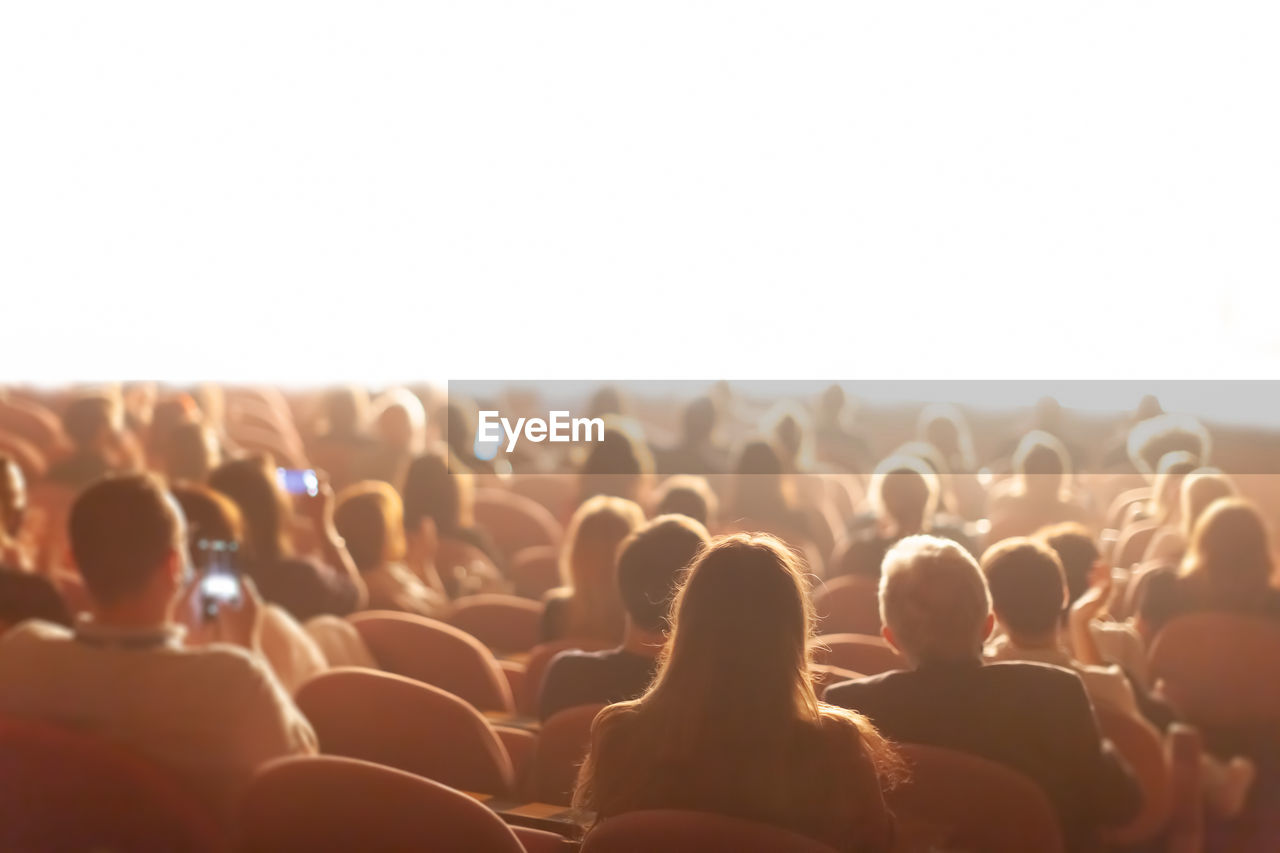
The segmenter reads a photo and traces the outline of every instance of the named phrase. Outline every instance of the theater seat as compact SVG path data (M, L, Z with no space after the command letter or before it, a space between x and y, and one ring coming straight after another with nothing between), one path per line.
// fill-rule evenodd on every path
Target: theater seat
M878 580L869 577L853 575L846 575L829 580L815 591L812 596L818 631L824 634L852 633L874 636L879 635L881 628L878 594Z
M302 685L296 696L297 705L316 730L321 753L361 759L399 768L463 790L506 796L515 793L516 769L498 733L477 710L449 692L401 676L360 668L339 668L320 674Z
M586 834L580 853L714 853L833 853L834 849L818 841L775 826L704 812L669 810L647 810L622 814L603 821Z
M470 851L477 853L526 853L518 838L497 815L467 795L434 781L369 762L347 758L322 756L285 758L267 764L255 775L244 797L241 818L241 850L245 853L300 853L323 850L344 850L386 853L415 850Z
M904 744L900 750L910 769L910 778L886 792L886 802L896 816L900 850L969 850L987 853L1054 853L1064 848L1056 816L1045 794L1034 782L1010 768L966 753L929 746Z
M304 625L304 630L316 643L324 655L329 666L354 666L377 668L379 664L372 654L354 626L346 620L332 615L321 615L308 620Z
M447 619L448 623L478 639L496 654L526 653L537 644L540 638L543 605L519 596L492 593L462 596L454 602Z
M530 793L535 801L568 806L576 781L579 767L584 760L590 744L591 725L599 711L607 706L601 704L589 704L566 709L551 716L542 725L532 759Z
M509 559L522 549L537 546L558 547L562 534L561 526L550 511L530 498L500 489L480 488L475 491L474 512L476 524L486 531L496 545Z
M54 853L95 850L126 851L215 851L224 843L213 817L167 772L119 746L79 732L33 721L0 719L0 851L50 851Z
M366 611L349 617L382 670L399 674L449 691L482 711L515 712L514 701L507 679L493 654L477 639L457 628L440 621L419 616L391 611Z
M560 569L557 549L549 546L539 546L522 549L511 558L508 574L517 595L539 602L545 593L560 585Z
M869 676L907 667L905 659L885 641L881 637L849 633L823 634L815 639L813 662L855 671Z

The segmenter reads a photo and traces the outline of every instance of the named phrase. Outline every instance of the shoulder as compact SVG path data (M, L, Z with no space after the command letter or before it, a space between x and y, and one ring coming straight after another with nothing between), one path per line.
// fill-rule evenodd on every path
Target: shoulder
M64 626L40 619L31 619L20 623L0 636L0 648L14 650L49 643L63 643L71 641L74 636L71 630Z
M827 688L823 695L824 701L832 705L848 708L855 707L859 699L879 695L913 679L914 673L909 670L895 670L879 674L837 683Z

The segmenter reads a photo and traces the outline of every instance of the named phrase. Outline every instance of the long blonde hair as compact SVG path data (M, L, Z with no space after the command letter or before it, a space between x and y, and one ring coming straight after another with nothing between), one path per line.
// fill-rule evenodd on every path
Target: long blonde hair
M574 514L565 535L560 564L561 580L569 600L564 634L571 637L598 637L611 640L619 640L625 623L624 612L616 581L616 564L619 545L646 520L639 504L624 498L598 495L585 501Z
M747 742L763 764L783 765L798 722L818 727L825 718L844 720L858 733L873 763L888 782L900 771L895 752L861 715L819 702L809 672L813 614L806 581L797 558L781 541L768 534L742 533L717 538L696 558L672 604L670 637L659 658L658 670L648 691L639 699L610 706L597 717L593 729L604 732L617 718L635 714L637 723L658 736L661 754L675 758L721 751ZM574 803L588 807L596 794L595 765L590 754L580 775Z
M1270 584L1274 570L1268 533L1263 517L1252 503L1238 498L1224 498L1211 503L1195 524L1187 550L1180 567L1180 575L1199 581L1215 597L1246 604L1248 600Z

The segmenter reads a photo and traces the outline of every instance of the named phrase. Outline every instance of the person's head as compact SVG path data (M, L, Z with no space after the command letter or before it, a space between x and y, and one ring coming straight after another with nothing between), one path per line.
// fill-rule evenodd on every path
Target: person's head
M1261 591L1267 587L1272 577L1273 568L1268 531L1263 517L1253 504L1239 498L1225 498L1213 502L1201 515L1194 528L1180 570L1183 575L1196 577L1218 592L1234 595Z
M405 550L402 503L399 495L389 484L379 481L363 481L347 487L338 495L334 518L335 525L358 569L362 572L374 570L403 558Z
M644 522L644 513L638 505L627 499L603 495L598 495L583 502L574 513L566 530L560 563L562 583L578 591L612 587L618 549L621 542Z
M163 460L167 455L174 431L180 426L200 421L200 411L194 399L189 394L181 393L168 396L157 402L153 410L148 435L149 456Z
M1212 503L1220 499L1235 496L1235 489L1233 483L1224 473L1214 468L1200 468L1187 475L1182 481L1180 499L1180 511L1183 537L1189 539L1199 518Z
M740 450L733 467L732 514L756 520L766 520L780 512L784 512L790 507L791 501L781 456L772 443L762 440L748 441Z
M1127 443L1128 454L1133 465L1140 473L1152 477L1156 474L1159 463L1168 453L1183 451L1190 453L1199 465L1208 465L1211 448L1211 437L1206 427L1196 419L1187 415L1171 414L1162 414L1139 422L1130 431Z
M879 592L880 610L885 638L915 666L923 663L977 659L993 625L990 594L978 564L964 548L950 540L918 534L899 541L886 555L883 562Z
M425 437L426 421L425 410L419 398L406 389L396 388L383 393L374 404L373 422L375 436L387 446L413 453L419 450Z
M1161 523L1169 523L1180 510L1181 485L1184 478L1198 467L1197 458L1187 451L1175 451L1165 455L1158 463L1156 476L1152 486L1153 498L1152 516Z
M244 521L246 554L253 559L268 563L291 555L292 543L289 521L291 510L287 497L278 484L275 464L269 455L261 454L232 460L223 464L209 474L208 485L233 500L240 512Z
M1069 454L1060 440L1048 432L1036 430L1026 434L1020 442L1012 460L1013 470L1020 480L1026 494L1060 497L1066 486L1070 473Z
M358 386L345 386L328 390L323 398L321 415L323 434L332 438L348 439L360 435L363 431L367 422L370 403L368 393L365 389Z
M208 487L190 482L181 482L170 485L170 491L179 506L186 521L188 555L194 562L197 551L197 543L203 540L218 540L234 543L238 546L244 542L244 522L238 506L227 496Z
M474 525L474 478L465 466L444 445L436 445L410 463L401 492L403 499L403 526L406 533L416 533L425 518L432 519L441 535L452 536Z
M70 402L63 413L62 422L63 431L76 449L83 452L105 452L114 444L123 429L123 409L117 398L106 394L93 394L79 397Z
M1062 565L1068 592L1068 607L1080 598L1089 587L1091 574L1101 555L1098 545L1084 526L1074 522L1067 522L1043 528L1036 533L1036 537L1047 544L1057 555Z
M917 457L901 455L887 458L878 465L870 481L869 496L871 505L878 518L890 526L894 535L903 535L926 530L936 510L939 498L938 478L929 465Z
M808 469L812 463L811 432L810 418L805 409L798 404L788 401L776 406L769 418L771 424L769 432L773 445L783 463L784 470L795 471Z
M996 618L1015 641L1041 640L1055 636L1066 604L1067 590L1063 567L1055 551L1047 545L1033 538L1015 537L993 544L983 555L980 565L985 576Z
M658 633L666 627L671 601L683 573L711 538L702 524L686 516L673 514L659 516L631 533L620 546L617 559L617 582L623 605L633 627L648 633Z
M27 495L25 479L22 470L16 461L8 455L0 453L0 543L7 538L16 538L21 530L27 508Z
M166 474L171 481L203 482L221 462L221 448L215 432L203 423L193 421L176 425L169 434L164 462Z
M90 485L77 498L71 508L68 527L72 556L98 614L129 610L152 615L157 623L166 619L185 585L188 572L184 522L178 506L159 479L149 473L109 476Z
M717 515L718 501L715 494L704 477L690 475L675 475L664 480L658 488L653 498L655 508L654 515L681 514L696 520L703 525L710 526Z
M685 445L696 447L710 443L716 426L717 418L717 413L715 405L710 398L705 396L696 398L685 407L682 417L682 434Z
M922 410L917 423L917 435L920 440L927 442L935 447L954 465L958 465L967 470L976 466L971 436L965 417L958 407L951 404L930 404Z
M643 439L638 425L633 422L606 417L602 441L593 443L579 471L581 497L585 499L595 495L610 495L635 500L640 497L646 478L654 472L652 456Z

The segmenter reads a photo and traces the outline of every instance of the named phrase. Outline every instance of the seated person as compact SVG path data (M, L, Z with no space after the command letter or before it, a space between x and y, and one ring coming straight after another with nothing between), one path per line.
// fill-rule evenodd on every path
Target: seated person
M991 527L986 542L996 542L1015 536L1027 536L1044 526L1071 521L1094 527L1096 519L1073 492L1070 461L1067 449L1054 435L1035 430L1024 437L1013 459L1014 476L992 486L988 508Z
M185 639L174 613L190 611L183 597L192 598L184 521L175 503L155 477L122 475L101 480L80 494L69 516L71 548L92 600L92 615L72 630L42 621L27 621L0 638L0 715L41 720L82 730L126 746L171 771L218 814L229 820L242 790L257 767L272 758L316 751L316 735L292 702L258 649L262 608L252 584L246 582L241 606L222 605L211 621L196 623Z
M817 839L842 851L889 851L893 844L893 824L881 790L896 775L899 759L880 734L859 715L821 703L815 696L808 667L812 620L807 585L796 557L776 538L761 534L739 534L719 538L697 556L672 606L670 641L660 660L654 683L643 697L604 708L593 722L589 751L579 776L573 804L591 811L604 823L618 814L650 809L677 809L710 812L776 825Z
M119 402L113 397L105 395L89 395L71 401L62 415L63 429L72 446L71 454L51 464L47 472L47 480L77 492L109 472L131 467L131 455L124 436L124 414Z
M292 526L293 510L290 496L285 493L278 482L275 465L268 456L260 455L233 460L224 464L210 474L209 485L232 500L237 505L244 523L245 546L242 552L242 565L268 601L279 605L301 622L323 613L343 616L363 608L367 595L366 587L333 523L331 489L324 483L315 496L304 497L306 511L315 529L322 554L321 560L306 558L296 553Z
M17 463L6 455L0 453L0 633L27 619L39 619L65 625L72 624L69 611L57 587L45 576L31 571L30 558L22 546L21 535L26 509L26 495L25 480Z
M405 564L406 551L402 503L399 494L386 482L370 480L353 483L340 493L334 516L335 524L369 590L368 608L396 610L440 619L448 607L449 601L432 561L424 567L435 584L429 585Z
M653 495L653 516L673 514L684 515L697 521L705 527L711 528L716 525L718 516L718 499L704 477L691 475L674 475L663 481Z
M639 697L649 686L657 665L657 656L665 644L665 630L670 602L681 575L710 538L704 526L682 515L659 516L631 534L621 546L617 563L617 583L626 612L626 630L621 647L599 652L565 651L552 660L545 673L539 704L540 717L545 720L558 711L581 704L609 704Z
M904 538L886 555L879 594L885 639L903 654L912 668L832 685L825 693L826 701L862 712L889 739L960 750L1007 765L1040 784L1057 813L1069 851L1094 850L1100 827L1122 824L1136 815L1141 805L1140 789L1126 764L1099 733L1088 696L1077 674L1054 666L1024 662L983 663L982 648L994 625L989 591L977 562L956 543L927 535Z

